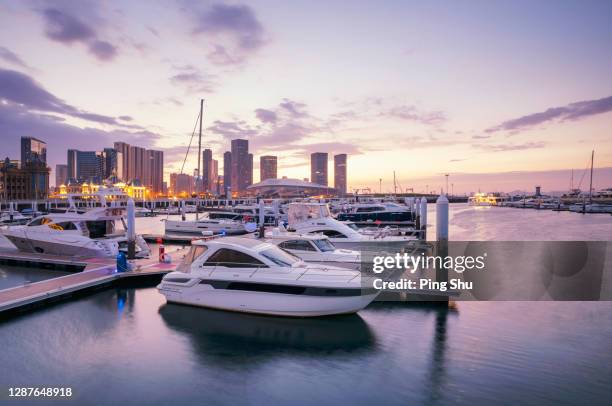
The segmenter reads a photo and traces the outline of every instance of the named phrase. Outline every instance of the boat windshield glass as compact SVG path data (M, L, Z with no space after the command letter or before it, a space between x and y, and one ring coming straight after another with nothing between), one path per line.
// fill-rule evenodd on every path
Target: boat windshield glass
M321 238L319 239L315 239L313 240L314 244L318 247L320 251L325 252L330 252L335 250L335 246L327 239L325 238Z
M359 228L355 225L357 224L351 223L346 223L344 224L350 228L355 231L359 231Z
M193 245L181 263L177 268L177 271L185 273L189 273L191 268L191 264L205 252L209 247L202 245Z
M301 259L285 251L275 247L261 251L261 255L268 259L277 265L284 267L291 267L295 263L299 262Z

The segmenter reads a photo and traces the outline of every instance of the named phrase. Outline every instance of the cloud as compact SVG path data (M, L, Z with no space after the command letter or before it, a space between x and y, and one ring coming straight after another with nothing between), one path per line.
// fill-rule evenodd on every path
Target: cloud
M487 139L492 137L489 135L474 135L470 138L475 139Z
M287 111L294 117L303 117L307 116L307 112L303 111L306 106L304 103L297 102L287 99L283 99L283 102L280 103L279 106Z
M458 158L454 159L450 159L449 162L461 162L467 160L464 158Z
M389 116L405 120L418 122L425 125L434 125L441 124L447 121L447 118L445 113L441 111L436 111L424 112L420 111L414 106L409 106L403 105L391 108L385 113Z
M144 130L132 131L121 129L103 130L89 127L81 128L66 123L60 117L32 112L25 105L0 103L0 132L3 144L2 153L11 156L18 157L20 137L26 135L35 136L48 143L48 161L52 167L58 163L66 163L66 149L71 148L86 150L98 150L112 145L114 141L124 141L146 147L153 147L155 142L161 138L159 134Z
M99 39L99 34L95 31L93 24L89 25L69 12L58 8L45 8L41 13L45 23L45 35L52 40L67 45L71 45L74 43L80 43L86 45L89 52L100 61L108 61L114 59L117 54L117 47L107 41Z
M118 122L116 118L84 111L68 104L46 90L29 76L19 72L0 68L0 99L9 102L24 106L29 110L33 110L50 113L58 113L94 122L119 126L135 128L139 126L128 125Z
M234 122L235 121L228 121L214 120L213 125L208 127L207 130L213 133L221 136L228 140L240 138L249 138L255 136L259 133L258 129L253 127L244 121L242 120Z
M17 66L24 68L29 69L29 66L16 54L7 48L5 47L0 46L0 59Z
M218 65L239 65L244 63L248 58L256 53L266 42L264 29L250 6L244 5L214 4L209 8L196 14L196 26L194 30L195 35L204 34L211 44L211 49L208 54L209 61Z
M258 119L263 123L273 123L273 124L277 122L278 118L277 114L273 111L267 109L259 108L255 110L255 114Z
M473 145L473 147L494 152L498 152L517 151L543 148L546 146L546 142L528 142L520 144L495 144L483 145L479 144Z
M531 127L551 121L555 120L559 122L578 120L590 116L604 113L612 111L612 96L605 98L583 101L572 103L562 107L554 107L541 112L523 116L518 118L506 121L496 126L486 129L485 132L510 131L516 132L525 130Z
M213 75L205 75L197 68L191 65L186 65L184 66L175 66L173 67L176 73L170 77L170 81L173 85L182 87L189 93L213 93L216 85Z

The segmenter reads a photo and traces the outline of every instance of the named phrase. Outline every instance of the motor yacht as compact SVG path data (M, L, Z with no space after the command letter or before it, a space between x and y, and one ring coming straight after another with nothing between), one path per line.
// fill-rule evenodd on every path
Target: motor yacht
M25 216L17 211L5 211L0 213L0 225L15 225L24 224L31 219Z
M353 224L339 221L333 218L326 203L290 203L288 211L288 229L303 234L324 234L338 248L373 251L388 250L396 251L408 247L418 239L412 235L401 236L397 235L389 235L384 228L375 233L364 234Z
M375 299L379 291L372 288L362 289L362 276L359 272L335 267L310 264L268 242L257 239L242 237L224 237L206 241L202 240L194 241L191 249L177 270L166 275L157 287L160 293L165 296L168 302L172 302L232 311L281 316L308 317L353 313L362 309Z
M115 257L120 250L127 251L127 239L125 229L127 229L124 218L124 209L119 207L100 207L91 209L83 213L78 212L74 209L70 209L63 213L50 213L33 219L25 225L8 227L0 230L0 234L4 236L21 251L68 256L93 257ZM136 237L136 257L146 257L151 253L147 244L141 236ZM117 230L114 223L119 220L123 223L124 230Z
M255 231L256 225L251 227L241 221L229 219L211 219L206 217L196 220L165 220L165 233L172 233L201 234L204 231L208 231L214 234L237 235Z
M336 217L340 221L363 222L391 222L395 223L402 222L409 222L414 220L414 216L411 210L406 206L391 202L383 202L381 203L358 203L341 206Z
M579 204L574 204L569 207L569 211L580 213L612 213L612 205L596 203L589 203L585 204L577 203Z
M315 264L335 266L359 271L361 268L361 253L358 251L336 248L327 236L319 234L301 234L293 232L289 232L280 227L274 229L270 232L266 232L265 240L291 253L306 262Z

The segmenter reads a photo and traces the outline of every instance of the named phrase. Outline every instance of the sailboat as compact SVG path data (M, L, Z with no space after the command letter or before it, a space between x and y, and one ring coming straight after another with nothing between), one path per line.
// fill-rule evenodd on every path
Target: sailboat
M224 234L243 234L247 232L244 222L228 219L221 219L199 218L199 214L196 206L195 212L196 216L196 220L186 220L184 216L179 220L165 220L165 234L176 233L197 234L202 235L203 233ZM201 171L201 154L202 131L203 111L204 99L200 99L200 110L198 119L199 125L198 150L198 162L197 173L199 178ZM200 186L201 182L196 182L197 186L196 190L199 198ZM188 147L187 153L190 151Z
M584 213L612 213L612 205L596 203L593 203L593 176L594 154L594 149L591 156L590 172L589 193L588 198L590 202L586 203L586 199L581 203L575 204L570 206L569 210L573 212Z

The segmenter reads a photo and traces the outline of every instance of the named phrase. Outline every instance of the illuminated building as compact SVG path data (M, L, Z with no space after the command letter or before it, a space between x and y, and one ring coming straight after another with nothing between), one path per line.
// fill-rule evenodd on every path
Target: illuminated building
M312 183L328 186L328 153L316 152L311 154L311 175L310 179Z
M334 156L334 187L339 195L346 195L347 189L347 154L339 154Z
M277 179L277 156L260 156L260 181L263 181L267 179Z

